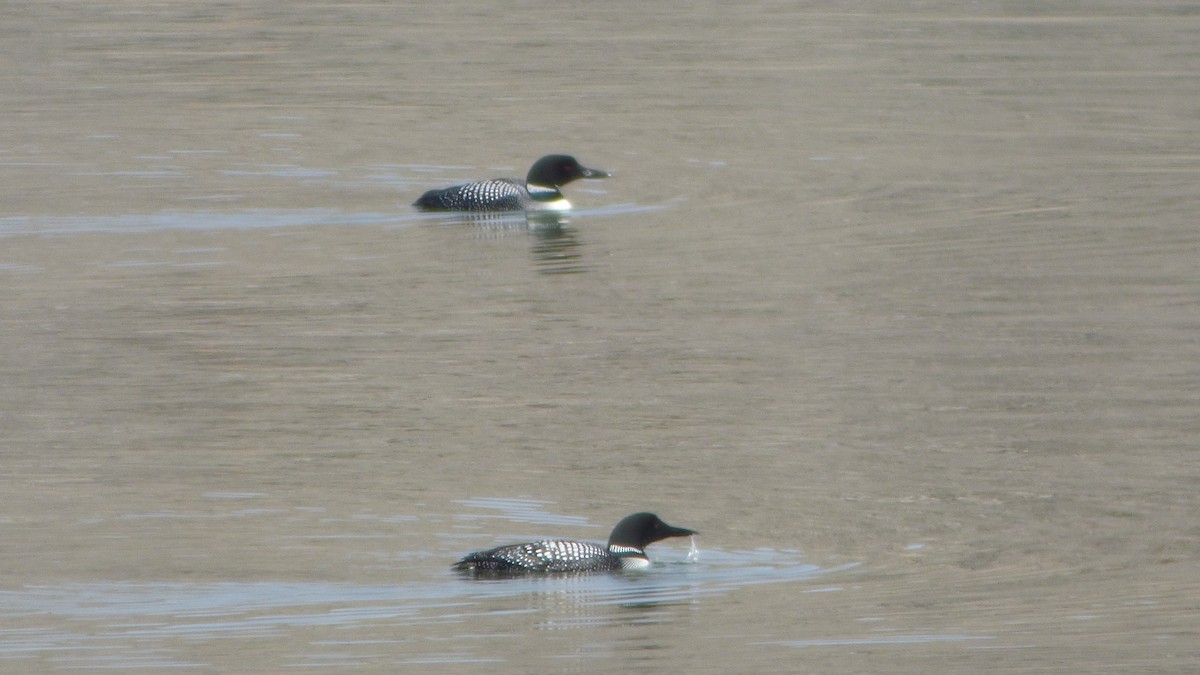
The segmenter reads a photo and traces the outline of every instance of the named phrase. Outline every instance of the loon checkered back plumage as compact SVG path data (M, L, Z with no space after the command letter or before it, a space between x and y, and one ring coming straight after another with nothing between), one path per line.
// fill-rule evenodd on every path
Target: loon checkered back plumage
M512 178L497 178L426 191L413 205L426 211L507 211L530 210L565 210L570 208L570 204L561 193L560 187L578 179L598 179L612 176L607 172L582 166L574 157L567 155L547 155L535 162L524 180Z
M649 544L666 538L693 535L696 531L669 525L651 513L641 512L625 517L614 527L606 546L570 540L549 540L502 546L469 554L453 565L453 569L485 575L610 571L645 567L650 564L644 548Z

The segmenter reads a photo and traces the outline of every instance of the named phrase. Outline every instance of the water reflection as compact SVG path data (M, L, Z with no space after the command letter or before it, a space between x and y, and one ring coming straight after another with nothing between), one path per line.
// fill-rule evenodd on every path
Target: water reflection
M554 212L447 213L391 213L351 212L334 209L248 209L233 211L205 210L166 210L150 213L89 216L0 216L0 238L11 236L65 236L79 234L146 234L163 231L200 231L315 228L335 226L382 226L390 229L411 227L426 224L467 227L483 237L529 236L531 255L536 271L548 275L577 274L588 271L579 230L571 225L572 219L631 215L669 208L675 201L655 205L620 204L597 209L573 211L570 215ZM0 264L0 270L37 271L34 267ZM128 266L152 264L144 261L131 261Z
M582 263L581 242L575 229L567 226L568 221L565 217L557 216L552 223L549 219L541 219L535 224L531 221L531 232L534 238L531 251L539 272L543 274L576 274L586 271L586 266Z
M506 236L512 234L527 235L531 237L531 254L538 273L549 275L584 273L588 269L583 263L582 246L577 229L569 226L570 219L567 215L557 212L515 212L471 213L438 214L439 223L470 226L490 235Z
M687 587L695 584L677 579L667 582L645 579L646 575L601 574L500 580L464 577L464 582L475 587L466 589L481 611L463 613L479 622L497 614L517 613L530 615L532 628L543 630L558 630L604 626L669 623L677 616L679 609L699 605L700 594L687 592Z
M679 609L697 606L707 596L728 593L742 586L817 580L855 567L855 564L823 569L797 560L795 552L766 550L747 552L704 551L701 563L681 562L686 553L681 550L668 550L663 557L674 562L657 563L646 572L487 580L463 577L446 570L428 582L390 585L346 584L346 583L257 582L257 583L80 583L0 591L0 618L31 621L30 629L43 633L38 642L48 649L57 641L48 625L39 631L31 624L43 622L64 627L61 621L93 623L93 634L106 635L109 639L164 639L175 636L210 638L278 635L282 631L303 626L338 626L347 628L383 619L391 625L462 622L465 618L485 619L512 614L536 615L535 625L548 630L599 625L659 623L673 620ZM0 635L0 653L17 648L14 635Z

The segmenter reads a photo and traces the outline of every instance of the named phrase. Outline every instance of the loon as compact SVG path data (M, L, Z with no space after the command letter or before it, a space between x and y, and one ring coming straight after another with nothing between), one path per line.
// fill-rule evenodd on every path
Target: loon
M587 572L645 568L651 564L644 550L648 544L668 538L698 534L692 530L669 525L652 513L640 512L625 517L613 528L606 547L591 543L568 540L548 540L504 546L472 553L453 565L452 569L487 575Z
M560 191L560 187L578 179L594 179L612 177L609 172L583 167L573 156L557 154L544 156L532 165L525 180L510 178L498 178L427 191L413 205L426 211L476 211L567 210L572 207Z

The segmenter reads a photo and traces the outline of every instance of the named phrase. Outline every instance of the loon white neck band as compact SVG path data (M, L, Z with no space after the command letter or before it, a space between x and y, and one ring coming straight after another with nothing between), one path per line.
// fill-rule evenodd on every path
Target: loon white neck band
M536 209L541 210L563 211L571 209L571 204L565 198L557 188L531 184L527 184L527 190L530 196L536 205Z

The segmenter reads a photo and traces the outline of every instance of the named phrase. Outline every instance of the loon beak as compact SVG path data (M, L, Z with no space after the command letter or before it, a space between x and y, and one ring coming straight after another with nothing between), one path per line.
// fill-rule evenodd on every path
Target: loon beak
M580 166L582 172L581 177L587 179L598 179L612 177L612 174L603 170L593 169Z
M677 537L695 535L699 533L690 529L667 525L665 532L665 537Z

